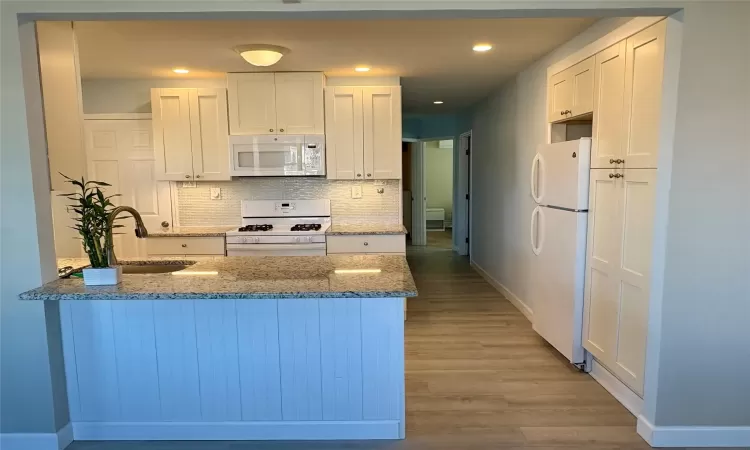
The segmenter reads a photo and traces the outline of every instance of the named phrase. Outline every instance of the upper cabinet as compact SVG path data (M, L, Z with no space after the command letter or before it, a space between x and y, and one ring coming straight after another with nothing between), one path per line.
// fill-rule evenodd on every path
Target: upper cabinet
M592 168L657 168L665 36L666 22L662 21L597 54L595 58L595 110L593 123Z
M222 89L151 89L152 121L154 133L155 167L157 180L181 181L190 180L230 180L230 170L227 137L228 132L226 91Z
M325 98L326 108L326 148L327 178L332 179L366 180L371 179L401 179L401 97L400 87L331 87L326 89Z
M231 135L282 134L324 134L324 112L323 99L324 77L322 73L296 72L298 73L227 73L229 105L229 126Z
M591 57L550 77L548 84L548 122L558 122L588 114L593 111L594 75L594 57Z

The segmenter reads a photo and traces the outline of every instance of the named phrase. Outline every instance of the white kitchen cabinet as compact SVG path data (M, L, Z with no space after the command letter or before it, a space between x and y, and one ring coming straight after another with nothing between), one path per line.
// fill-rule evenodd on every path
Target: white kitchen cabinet
M363 234L361 235L337 235L327 236L327 254L405 254L405 235L371 235Z
M608 168L615 167L615 160L622 157L622 145L624 137L623 128L623 109L626 49L626 40L619 43L602 51L595 56L594 113L592 132L591 168Z
M231 135L318 134L324 134L324 112L323 99L324 77L323 73L299 72L291 73L227 73L229 105L229 126Z
M548 122L559 122L591 113L593 109L594 69L594 57L590 57L569 68L550 77L548 84Z
M147 250L149 256L221 256L225 255L225 241L224 237L155 237L147 238Z
M230 165L227 138L228 133L226 91L222 89L151 89L152 107L152 120L154 136L156 179L172 181L199 180L230 180Z
M325 99L326 119L326 144L327 178L356 180L371 179L401 179L401 100L400 87L332 87L326 89Z
M643 387L650 288L651 260L655 198L656 169L631 169L621 170L595 169L591 172L586 278L584 298L585 309L584 330L584 347L616 376L638 394L643 396Z

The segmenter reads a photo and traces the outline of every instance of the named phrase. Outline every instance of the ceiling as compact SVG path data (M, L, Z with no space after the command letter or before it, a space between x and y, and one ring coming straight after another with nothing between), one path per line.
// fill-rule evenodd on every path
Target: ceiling
M562 18L546 19L523 19L396 20L192 21L139 21L75 22L82 79L206 78L223 77L225 72L282 71L324 71L328 76L402 76L403 104L406 113L435 113L456 111L469 106L480 100L509 77L591 25L596 18ZM246 63L232 48L240 44L263 43L285 46L292 51L271 68L260 69ZM490 42L494 49L485 53L472 52L472 46L479 42ZM353 72L355 65L370 65L372 70L364 75ZM187 75L178 75L172 72L173 67L187 67L191 72ZM443 100L443 105L433 105L434 100Z

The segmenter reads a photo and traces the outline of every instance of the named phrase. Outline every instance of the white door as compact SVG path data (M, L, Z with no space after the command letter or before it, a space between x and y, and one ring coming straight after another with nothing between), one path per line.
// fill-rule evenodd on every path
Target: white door
M666 21L662 21L627 39L626 45L624 97L624 117L625 145L622 153L626 168L656 168L658 155L664 48Z
M548 84L548 121L555 122L567 119L571 115L565 111L571 110L573 102L574 91L571 80L569 77L569 72L566 70L550 77Z
M577 140L539 146L538 154L532 167L532 178L531 183L532 195L538 204L576 210L588 210L588 202L590 151L591 140L587 137Z
M328 179L362 180L364 171L363 146L363 127L362 88L356 87L330 87L325 90L326 161Z
M275 73L276 123L279 133L290 134L324 134L323 73L310 73L300 72L298 73Z
M590 57L569 69L573 92L572 116L578 116L593 112L594 66L594 57Z
M621 224L619 206L620 194L615 171L606 169L593 169L590 176L588 229L584 300L585 307L583 341L584 347L603 363L614 361L615 357L619 308L618 293Z
M274 134L278 133L276 119L276 108L275 77L273 73L227 73L230 135Z
M190 100L192 155L195 179L211 181L224 180L230 180L230 157L228 145L227 104L225 89L202 89L190 89Z
M536 256L535 263L537 267L537 284L535 288L533 328L571 362L576 364L584 362L584 353L582 345L583 293L584 281L587 213L583 212L574 212L544 207L536 207L531 223L532 248Z
M190 89L151 89L151 95L154 151L156 156L156 175L158 180L171 181L183 181L193 179L193 164L191 134L190 104L189 97Z
M84 130L89 179L106 182L113 186L104 189L108 195L117 194L112 200L115 205L129 205L139 211L147 229L158 230L163 222L172 223L170 191L170 183L165 181L157 181L155 174L156 163L152 139L151 120L84 120ZM117 222L125 227L116 230L119 234L114 237L115 251L119 257L138 257L147 256L145 239L137 239L134 234L134 219L124 218Z
M424 142L420 141L413 144L412 151L412 193L413 199L412 206L413 210L412 217L412 245L426 245L427 238L426 231L426 206L427 202L426 195L426 186L424 172Z
M615 353L616 357L610 368L617 376L639 394L643 395L643 381L645 362L651 272L653 229L655 201L656 169L629 169L624 171L623 178L618 179L619 189L620 238L618 242L620 247L616 276L616 281L619 287L619 312Z
M365 87L362 94L363 104L364 138L364 179L401 179L402 175L401 126L401 96L400 87Z
M600 52L595 57L594 118L593 123L591 168L615 168L615 161L622 158L623 142L623 112L626 44L624 40L619 43Z

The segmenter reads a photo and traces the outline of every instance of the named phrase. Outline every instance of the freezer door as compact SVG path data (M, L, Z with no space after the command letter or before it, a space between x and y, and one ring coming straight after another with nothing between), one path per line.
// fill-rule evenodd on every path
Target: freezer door
M582 138L582 139L540 146L532 167L532 195L539 204L574 210L588 210L588 196L591 138Z
M535 268L536 278L533 290L533 329L573 363L583 362L582 330L586 241L587 214L544 207L540 207L532 218L532 229L536 226L538 238L532 240L532 249L535 254Z

